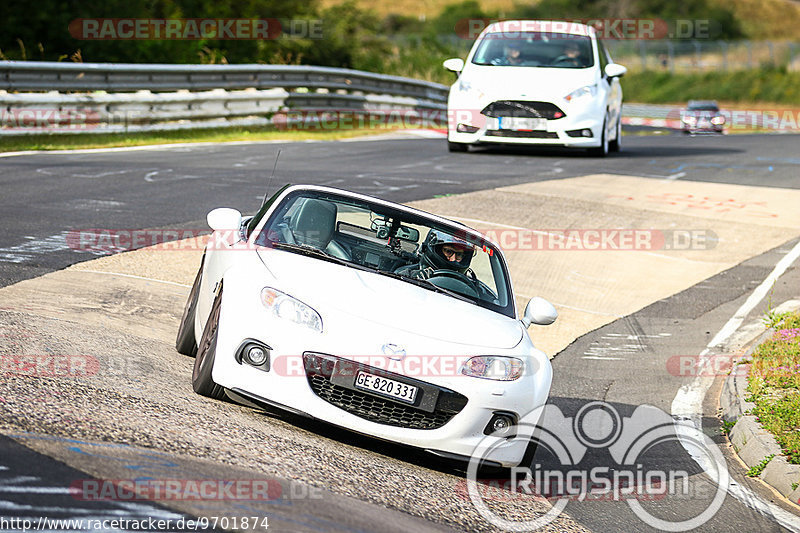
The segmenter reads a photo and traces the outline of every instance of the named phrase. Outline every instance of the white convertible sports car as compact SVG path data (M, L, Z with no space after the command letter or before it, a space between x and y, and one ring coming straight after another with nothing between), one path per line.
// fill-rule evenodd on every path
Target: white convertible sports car
M548 357L531 343L527 325L552 323L558 315L552 305L540 298L531 299L522 317L518 315L506 262L499 247L465 225L402 205L328 187L287 185L265 202L253 217L244 217L234 209L218 208L206 217L214 233L208 243L181 322L176 343L178 352L196 356L192 378L193 388L200 395L287 410L381 439L417 447L447 458L467 460L480 440L497 439L483 464L508 467L518 465L531 447L519 428L535 424L550 391L552 370Z
M622 91L619 80L627 71L624 66L614 63L594 29L583 24L560 21L509 20L491 24L481 32L464 62L461 58L448 59L443 66L458 74L458 79L450 89L448 101L448 146L450 151L466 151L469 145L490 144L518 144L556 145L572 148L586 148L592 155L604 156L610 151L619 151L621 144L621 121Z

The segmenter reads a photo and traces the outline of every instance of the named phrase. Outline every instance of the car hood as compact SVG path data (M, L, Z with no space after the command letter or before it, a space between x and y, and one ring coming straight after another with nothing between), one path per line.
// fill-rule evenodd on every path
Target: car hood
M462 80L469 83L487 103L501 99L534 100L548 100L558 103L569 93L584 86L596 83L596 70L592 68L582 69L523 67L493 66L472 65L470 69L462 75Z
M510 350L522 341L523 329L519 321L481 307L392 278L289 252L272 249L260 249L258 253L268 270L276 279L275 288L285 292L311 306L321 314L324 323L333 315L348 317L347 322L355 327L359 323L365 327L388 328L447 343L467 346Z

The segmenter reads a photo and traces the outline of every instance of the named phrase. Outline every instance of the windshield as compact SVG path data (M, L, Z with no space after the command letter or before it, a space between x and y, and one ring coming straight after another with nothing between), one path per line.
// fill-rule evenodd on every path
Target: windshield
M490 33L483 37L472 59L472 63L481 65L562 68L586 68L594 65L591 39L585 36L547 32L516 32L512 35L501 32Z
M688 106L688 110L693 111L710 111L715 112L719 110L717 104L713 103L703 102L698 103L690 103Z
M465 230L439 224L425 217L340 195L313 191L299 191L286 197L273 213L256 239L255 244L306 255L312 260L335 262L361 270L367 270L481 306L514 318L515 313L507 269L497 249L491 244L468 235Z

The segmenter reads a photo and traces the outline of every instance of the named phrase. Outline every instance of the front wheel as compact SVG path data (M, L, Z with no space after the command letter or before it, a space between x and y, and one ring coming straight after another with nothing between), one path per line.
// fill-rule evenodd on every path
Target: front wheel
M468 146L466 143L462 143L452 142L448 141L448 152L468 152Z
M609 142L609 152L620 152L621 150L622 143L621 139L622 135L621 122L621 117L619 117L617 121L616 130L616 135L615 140Z
M192 382L193 390L200 395L220 400L225 399L224 388L213 382L212 373L215 357L221 305L222 293L221 289L214 301L201 338L198 344L197 353L192 375Z
M588 149L588 154L593 157L604 157L608 154L609 150L609 143L608 138L606 133L607 125L607 116L603 123L601 131L601 144L599 147L593 148Z
M185 307L178 331L175 345L178 352L184 355L191 356L195 356L197 352L197 343L194 328L196 309L202 275L203 266L205 255L203 255L199 269L193 284L188 298Z

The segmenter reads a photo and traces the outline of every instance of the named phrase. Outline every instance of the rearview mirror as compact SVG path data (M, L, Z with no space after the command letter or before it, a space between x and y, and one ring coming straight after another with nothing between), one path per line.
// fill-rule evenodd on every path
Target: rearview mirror
M381 239L388 238L391 226L391 222L383 218L376 218L371 221L371 229L376 232L376 236ZM419 231L414 228L402 225L397 230L395 236L400 239L417 243L419 239Z
M216 208L208 213L207 218L208 225L215 231L224 230L237 230L240 228L242 216L238 210L230 208Z
M533 297L526 306L523 317L521 320L526 329L530 324L543 325L550 325L557 319L558 313L553 305L542 297Z

